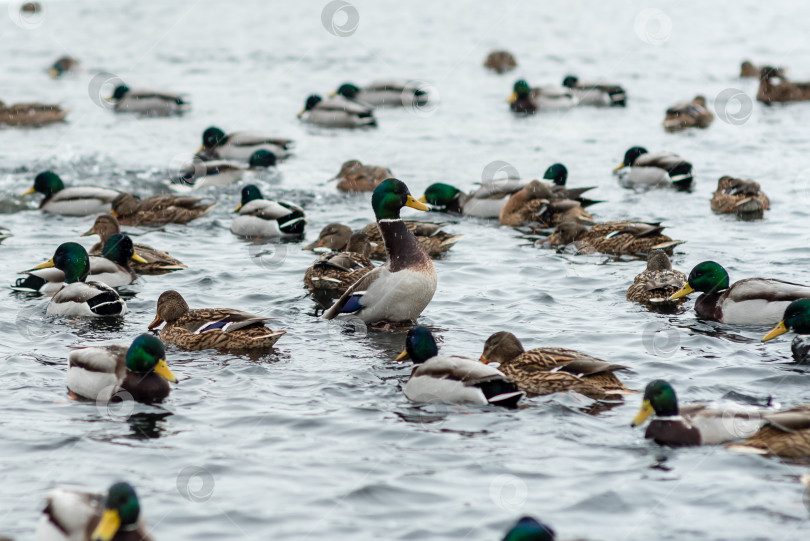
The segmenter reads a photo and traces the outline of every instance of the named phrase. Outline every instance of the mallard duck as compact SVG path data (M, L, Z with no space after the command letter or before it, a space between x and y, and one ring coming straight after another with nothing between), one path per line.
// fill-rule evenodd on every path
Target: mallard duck
M371 109L358 104L339 96L325 101L318 95L311 95L306 100L304 109L298 114L298 118L307 123L332 128L357 128L377 125Z
M663 122L664 129L669 132L673 132L695 127L703 129L708 128L714 119L714 115L707 107L705 97L699 95L689 102L679 103L670 107L666 111L665 118Z
M24 2L20 7L20 12L33 13L38 13L42 11L42 5L38 2Z
M513 85L513 93L509 98L510 108L514 113L527 114L532 114L540 110L568 109L578 105L578 100L571 90L563 87L553 87L531 88L527 81L520 79Z
M65 188L64 184L60 177L51 171L46 171L38 174L35 178L33 187L22 194L24 196L39 192L45 196L38 207L42 210L51 213L72 216L80 216L108 212L111 208L112 201L120 195L120 191L98 187L86 186Z
M358 160L350 160L343 163L337 176L333 179L338 181L337 186L338 190L346 192L359 192L372 191L384 180L394 176L390 169L381 166L365 165Z
M455 187L445 183L434 183L430 185L419 199L420 202L431 204L431 210L437 210L449 213L484 218L498 218L502 209L511 195L521 190L527 182L519 179L504 179L502 180L490 180L483 182L479 188L467 194Z
M141 514L140 503L133 486L125 482L117 482L110 487L106 496L74 487L60 487L51 491L46 498L46 505L36 533L36 541L153 541Z
M641 426L648 418L653 417L646 430L645 437L661 445L680 446L714 445L745 438L754 434L762 424L760 414L761 408L728 403L720 405L701 403L694 403L679 406L675 391L669 383L663 380L654 380L646 386L640 411L632 421L631 426Z
M276 156L268 150L261 149L254 152L249 158L247 168L241 163L229 160L214 160L204 161L195 156L190 162L183 164L171 179L175 185L180 184L184 188L190 185L191 190L197 190L212 186L226 186L238 182L242 177L245 171L273 167L277 164Z
M46 313L50 315L74 315L94 317L113 316L118 316L126 314L126 304L120 297L116 290L104 284L97 282L84 282L90 271L90 259L84 247L76 243L69 242L59 245L52 259L34 268L39 269L55 267L64 273L64 286L56 292L49 302Z
M191 110L191 104L180 95L161 91L141 89L133 90L123 84L116 87L108 101L113 104L112 110L117 113L133 113L148 116L162 116L181 115Z
M408 323L414 321L428 305L436 290L437 276L432 260L421 243L400 218L400 210L405 206L424 211L429 210L427 206L416 200L402 181L392 178L386 180L375 189L372 196L372 205L383 240L387 258L385 264L374 269L351 286L323 315L323 319L333 319L339 316L347 316L361 319L365 324L386 323Z
M389 80L387 81L378 81L361 88L351 83L345 83L339 86L337 90L329 96L333 97L339 95L353 102L373 107L403 107L422 106L428 103L429 97L427 92L416 83L405 80Z
M571 90L577 98L579 105L592 106L626 106L626 102L627 98L625 90L618 84L603 82L581 82L575 75L567 75L562 82L562 86Z
M510 197L501 210L499 216L499 224L510 226L517 226L530 222L540 222L543 226L550 227L565 221L580 221L593 222L593 217L583 208L597 202L578 197L591 187L574 190L567 190L563 187L542 182L538 180L533 180Z
M724 323L743 325L773 325L781 321L786 309L792 301L802 298L810 298L810 286L792 283L774 279L756 278L743 279L729 286L729 275L723 267L714 261L704 261L695 266L689 274L687 283L677 292L671 296L670 301L697 291L702 293L695 303L695 310L700 317Z
M627 369L627 367L611 363L571 349L548 347L531 349L527 353L517 337L509 332L501 331L493 334L486 340L480 359L482 363L499 363L499 369L513 380L520 390L530 395L544 395L558 392L575 391L593 398L601 398L613 394L624 394L630 392L615 375L615 371Z
M507 407L516 407L523 395L509 377L497 369L464 357L440 355L434 337L428 328L421 326L412 326L407 333L405 350L395 360L411 359L415 366L404 388L404 394L411 401L421 403L467 403L485 405L490 404Z
M590 227L584 224L575 222L565 222L558 224L548 241L553 245L566 245L573 244L576 249L581 252L594 251L612 255L646 255L650 250L660 249L670 256L675 247L685 241L674 240L661 233L666 228L658 222L642 222L630 220L621 221L597 223Z
M517 67L517 62L514 56L510 52L503 50L496 50L489 53L483 65L486 68L501 74L511 71Z
M128 236L121 234L116 234L109 237L102 248L102 257L90 257L90 271L87 279L93 282L99 282L113 288L129 285L137 279L137 275L129 265L130 260L146 264L146 260L135 253L133 243ZM18 279L12 289L19 291L32 292L43 294L52 294L62 289L65 282L65 273L59 268L38 266L26 272L26 277Z
M793 82L788 80L783 69L766 66L761 68L760 73L760 81L756 99L768 106L774 103L781 103L810 100L810 82Z
M134 243L134 248L139 257L145 260L145 264L134 260L130 264L137 274L147 275L162 274L167 272L188 268L166 252L157 250L148 245L140 243ZM103 246L111 236L121 233L120 226L118 220L110 214L102 214L97 217L92 228L80 236L99 235L100 241L91 247L88 253L92 256L101 255Z
M117 218L120 224L127 225L150 225L157 226L169 223L184 224L205 214L216 205L203 203L201 199L196 197L168 195L157 195L142 200L133 194L127 193L121 193L113 199L110 213Z
M623 162L612 171L618 175L619 183L623 188L657 188L672 187L682 190L690 189L693 179L692 164L672 153L662 153L650 154L644 147L631 147L625 154Z
M76 59L69 56L62 56L56 60L50 68L49 71L50 76L55 79L61 77L67 73L74 72L78 69L80 64Z
M729 445L728 448L737 451L749 452L764 455L795 459L810 457L810 405L804 405L794 408L762 415L764 422L762 427L742 443Z
M332 251L338 252L345 251L353 234L352 229L344 224L336 223L330 223L321 230L317 239L313 242L302 249L313 250L317 248L327 248Z
M351 233L345 251L334 251L324 254L304 273L304 284L311 292L320 291L327 291L341 294L350 286L375 268L368 256L371 248L366 234L361 232Z
M452 235L442 230L444 224L413 220L401 220L404 225L416 238L422 247L430 257L436 257L448 251L464 235ZM385 259L388 252L384 240L384 234L378 226L379 221L365 226L361 231L367 235L372 247L369 258L381 260ZM424 209L428 208L417 201Z
M213 160L224 160L249 161L256 151L261 150L267 151L281 161L290 155L289 149L293 146L293 140L249 132L236 132L228 134L216 127L212 126L203 131L202 139L203 143L197 153L198 157L206 161Z
M159 333L161 339L166 343L174 344L189 350L214 349L227 350L270 349L286 331L273 331L264 324L270 318L238 310L223 308L207 308L190 310L188 304L177 291L167 290L160 295L157 302L156 319L147 327L152 330L165 323Z
M687 279L685 274L672 268L669 258L663 250L655 249L648 253L646 270L635 277L633 284L628 289L625 296L628 301L641 303L653 308L671 307L682 303L683 299L668 300L672 295L682 288Z
M0 125L6 125L18 127L38 127L50 124L64 121L68 111L55 104L27 103L23 103L7 105L0 100Z
M789 331L797 333L792 343L791 348L794 360L800 363L804 363L810 360L810 339L806 336L810 334L810 299L804 298L791 302L786 309L781 321L768 333L762 339L763 342L770 340Z
M128 348L120 345L82 348L71 352L68 359L67 388L76 395L87 399L108 402L120 390L126 391L136 401L149 403L161 401L168 396L170 389L168 382L177 383L177 379L167 365L164 345L158 338L150 334L142 334L136 338Z
M767 196L761 189L759 184L751 180L743 180L724 175L718 181L718 186L711 199L711 209L718 213L733 213L743 215L752 214L759 215L769 208L769 200Z
M740 72L740 78L757 78L760 76L761 70L750 61L746 60L741 63Z
M247 237L272 238L290 236L299 236L303 234L306 222L303 209L291 203L284 201L273 201L264 199L258 187L254 185L247 185L241 191L241 203L233 210L239 214L231 223L231 231L237 235Z
M557 537L553 529L534 518L529 516L523 516L505 535L501 541L556 541Z

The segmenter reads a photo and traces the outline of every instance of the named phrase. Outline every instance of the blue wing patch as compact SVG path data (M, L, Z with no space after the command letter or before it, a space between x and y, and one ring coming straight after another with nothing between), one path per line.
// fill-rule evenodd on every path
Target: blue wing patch
M340 313L353 313L358 311L363 308L360 302L364 292L361 292L351 295L342 308Z
M226 321L220 321L216 322L212 322L205 325L199 328L194 334L199 334L206 331L213 330L224 330L224 328L228 326L230 322Z

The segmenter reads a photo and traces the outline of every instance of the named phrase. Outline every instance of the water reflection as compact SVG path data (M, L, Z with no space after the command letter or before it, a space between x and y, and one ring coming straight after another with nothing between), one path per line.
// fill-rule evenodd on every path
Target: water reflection
M128 417L127 421L130 426L131 433L128 437L132 439L142 440L159 438L166 430L166 419L174 414L167 412L153 413L147 412L138 412Z

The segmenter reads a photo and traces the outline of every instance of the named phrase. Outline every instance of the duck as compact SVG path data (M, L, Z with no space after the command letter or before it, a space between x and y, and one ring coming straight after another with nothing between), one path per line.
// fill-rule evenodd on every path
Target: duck
M508 200L510 196L519 191L525 186L526 181L518 179L501 179L482 182L479 188L466 194L459 189L449 184L440 182L429 185L418 199L420 202L430 204L431 210L486 219L495 219L499 217L501 210Z
M589 223L593 223L593 216L583 208L597 202L579 197L582 193L593 188L588 187L576 190L567 190L563 187L544 183L538 180L533 180L527 184L520 190L511 195L502 208L499 215L499 224L507 226L519 226L529 222L539 222L542 226L551 227L565 221L583 221Z
M783 103L810 100L810 82L793 82L789 80L785 74L785 70L768 66L763 66L760 71L760 81L757 93L757 100L769 106L775 103Z
M513 54L508 51L502 50L494 50L488 54L483 64L485 68L493 71L498 74L502 74L513 70L518 66L517 61Z
M155 275L188 268L183 263L172 257L166 252L155 249L148 245L140 243L134 243L134 250L145 263L133 259L129 264L138 275ZM92 256L102 255L102 248L111 236L121 233L120 225L117 219L111 214L101 214L96 219L91 229L81 235L83 237L95 235L100 236L100 241L92 246L88 252Z
M117 218L120 224L138 226L158 226L170 223L183 224L205 215L215 204L204 204L201 199L196 197L168 195L157 195L142 200L133 194L129 193L121 193L113 199L110 214Z
M430 257L437 257L451 249L464 235L454 235L443 231L443 224L426 221L410 220L401 220L404 225L416 238L419 243ZM385 260L388 253L384 240L384 235L378 226L379 222L367 224L361 231L367 235L372 247L369 257L372 259ZM416 202L428 209L421 202Z
M432 299L437 285L437 276L432 260L423 246L399 216L404 206L427 212L428 207L414 198L405 183L398 179L390 178L379 185L372 194L372 206L377 222L378 231L384 240L386 263L377 267L350 286L342 296L321 316L328 321L337 317L359 319L368 325L381 324L385 327L394 324L409 324L416 320Z
M740 443L730 444L728 448L735 451L792 459L798 459L810 457L810 405L806 404L794 408L765 414L761 416L764 422L762 427L744 441Z
M168 367L164 344L156 337L149 333L137 336L129 347L118 345L82 348L72 351L68 358L67 387L74 395L91 400L109 402L120 391L124 391L138 402L151 403L163 401L170 393L169 382L177 384L177 379Z
M367 234L360 232L353 232L350 237L344 251L334 251L321 255L315 263L304 274L304 284L310 292L325 291L342 294L349 287L376 267L367 256L371 249Z
M304 109L298 114L298 118L306 123L329 128L355 128L376 126L377 124L371 108L356 103L339 96L325 101L319 95L310 95L306 100Z
M810 340L807 335L810 335L810 299L802 298L791 302L785 310L784 314L780 322L769 332L762 339L763 342L773 339L789 331L797 333L791 345L791 349L794 360L799 363L805 363L810 361Z
M499 370L471 359L458 356L439 355L437 345L431 331L423 326L415 325L407 331L405 350L395 359L398 361L410 358L415 365L404 388L404 394L410 400L417 403L455 403L484 405L488 404L511 408L516 408L523 394L509 377Z
M126 313L126 303L113 288L99 282L85 281L90 271L90 259L84 247L77 243L69 242L60 245L55 252L52 259L34 268L39 269L54 267L62 271L65 277L63 287L56 292L49 302L46 312L47 315L74 315L90 317L121 316Z
M512 95L508 99L511 111L520 114L533 114L540 110L549 110L568 109L578 105L578 100L571 90L563 87L554 87L532 88L525 79L520 79L514 83Z
M680 190L690 190L693 180L692 164L672 153L662 153L650 154L645 148L636 146L627 150L622 163L613 170L618 176L619 183L622 187L632 189L643 189L673 187Z
M182 164L171 180L174 184L175 189L179 191L185 189L198 190L212 186L227 186L238 182L246 171L272 167L276 165L278 159L270 150L258 149L249 157L247 167L236 161L221 159L204 161L195 156L190 162Z
M499 363L498 368L512 380L520 390L530 396L545 395L559 392L574 391L592 398L603 398L610 395L631 393L613 372L627 370L626 366L611 363L571 349L550 347L535 348L527 352L518 338L510 332L500 331L493 334L486 340L479 361L484 364Z
M331 251L338 252L346 251L351 238L354 232L349 226L337 222L328 224L320 231L317 239L302 249L308 250L314 250L318 248L327 248ZM368 241L368 235L365 240Z
M658 222L645 222L630 220L609 222L599 222L590 226L581 223L568 221L558 224L549 238L550 244L560 246L572 246L578 253L592 253L599 252L615 256L624 255L637 256L642 255L646 256L649 251L656 249L661 249L668 255L672 255L674 248L686 241L674 240L662 233L665 228Z
M682 298L670 301L669 298L680 289L687 281L686 274L673 269L669 258L664 250L654 249L649 252L645 271L636 276L633 283L626 292L626 299L631 302L641 303L651 308L670 308L681 304L686 299Z
M653 380L645 388L641 408L631 424L632 427L640 426L652 417L645 433L645 438L650 439L661 445L676 447L685 446L715 445L746 438L756 433L762 424L761 417L762 408L728 403L719 404L695 403L679 405L675 391L669 383L663 380Z
M249 162L257 150L264 150L270 152L276 159L282 160L288 157L294 142L290 139L250 132L235 132L227 134L217 126L210 126L202 134L202 145L198 151L196 156L205 161L216 160L223 160Z
M264 199L258 187L252 184L244 187L241 192L241 203L233 210L239 215L232 221L231 230L237 236L267 238L290 237L298 237L303 235L306 222L304 212L302 208L289 202L283 201L275 201Z
M36 176L32 187L21 195L25 196L35 193L44 194L44 198L39 205L39 209L45 212L69 216L83 216L111 211L112 201L122 193L112 189L90 186L81 186L65 188L63 181L57 174L51 171L43 171Z
M680 131L689 128L697 128L704 129L708 128L714 119L714 115L707 107L705 96L698 95L690 101L676 104L667 109L663 123L664 131L673 132Z
M758 183L752 180L744 180L723 175L718 181L718 186L711 199L711 210L717 213L744 215L761 215L764 211L769 209L769 199Z
M371 192L385 179L395 177L390 169L383 166L365 165L358 160L348 160L342 164L341 168L337 176L332 180L337 180L337 189L344 192Z
M695 309L699 317L724 323L739 325L774 325L781 321L786 309L792 301L802 298L810 298L810 286L802 285L774 279L754 278L740 280L729 286L729 274L720 264L713 261L705 261L696 265L691 271L686 284L677 292L671 296L670 301L697 291L702 293L695 302Z
M108 100L112 105L112 110L117 113L132 113L147 116L164 116L181 115L191 110L191 104L179 94L175 94L163 91L155 90L138 89L134 90L123 84L117 86Z
M740 78L757 78L760 76L761 70L750 61L746 60L741 63L740 72Z
M17 127L39 127L64 121L69 111L62 109L58 104L28 103L23 103L7 105L0 100L0 126L5 125Z
M134 488L127 482L117 482L109 487L106 495L75 487L58 487L49 492L46 498L46 505L39 523L35 537L37 541L69 541L82 540L105 541L153 541L141 513L140 502Z
M429 100L428 92L421 88L419 83L405 80L388 80L374 82L361 88L352 83L345 83L339 86L337 90L330 95L330 97L341 96L353 102L372 107L416 107L426 105Z
M130 285L137 279L137 275L129 265L130 260L142 263L147 262L135 252L133 244L129 237L120 233L109 236L102 249L102 257L89 257L90 269L88 280L95 282L99 282L113 288ZM60 290L65 283L65 273L60 269L53 267L36 267L26 272L26 277L18 279L12 289L19 291L32 292L43 294L53 294Z
M501 541L557 541L556 532L549 526L530 516L524 516L518 520L516 524L509 529Z
M269 350L287 332L282 330L273 331L264 324L271 318L228 308L205 308L191 310L182 295L173 289L163 292L158 299L155 319L147 328L152 331L165 323L158 333L164 343L173 344L185 349L195 351L205 349L230 350Z
M55 61L50 68L49 71L50 76L55 79L62 77L63 75L76 72L80 66L80 63L75 58L68 56L62 56Z
M562 86L572 91L578 100L578 105L591 106L626 106L627 97L624 89L618 84L603 82L581 82L576 75L568 75L563 78Z

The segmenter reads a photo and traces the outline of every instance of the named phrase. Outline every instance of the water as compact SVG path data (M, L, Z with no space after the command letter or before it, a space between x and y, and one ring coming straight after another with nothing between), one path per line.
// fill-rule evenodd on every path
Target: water
M803 26L810 8L793 3L737 2L733 8L702 3L500 2L492 5L354 2L360 25L350 37L335 37L321 26L325 2L51 2L40 25L21 29L2 14L0 49L4 64L0 95L4 101L58 101L71 110L68 124L37 130L0 130L0 213L14 235L0 246L0 275L6 283L91 226L92 219L45 216L18 198L39 171L51 167L69 183L113 186L146 195L166 190L166 171L198 147L204 127L266 131L296 139L296 155L274 172L253 177L269 197L283 197L306 206L309 243L332 220L360 227L373 218L368 195L340 195L328 181L347 158L389 166L417 195L434 180L471 188L491 161L503 160L530 179L558 160L569 166L571 186L596 185L597 218L663 220L671 237L687 240L672 261L682 271L707 258L723 262L733 277L774 276L808 284L807 139L810 105L767 108L753 102L749 119L735 125L717 119L707 131L670 135L659 127L666 106L703 92L711 103L726 88L755 94L756 82L736 79L742 58L788 66L795 80L810 79ZM210 215L185 226L169 226L137 237L188 263L188 271L141 279L131 288L130 313L116 326L43 318L46 301L0 294L2 439L0 533L30 539L45 491L56 483L78 483L101 488L122 477L137 486L145 515L157 539L495 539L522 514L534 514L553 525L563 539L798 539L810 532L799 477L807 468L777 460L733 454L720 448L667 450L643 440L643 430L628 427L640 403L636 396L608 410L582 397L563 395L530 400L518 411L465 407L414 407L400 393L410 367L394 362L405 335L358 330L318 319L301 281L314 256L295 243L256 247L235 238L228 229L241 185L205 192L220 202ZM760 344L765 328L739 328L698 321L691 309L676 315L654 315L624 301L624 291L644 263L564 256L536 248L516 231L473 220L455 220L447 229L465 236L436 266L440 284L421 321L434 329L446 353L479 356L485 338L497 330L510 329L528 346L570 346L633 368L622 379L638 390L653 378L667 378L683 400L708 400L732 393L747 400L774 399L787 406L807 401L807 370L789 364L789 339ZM181 291L191 305L236 307L278 318L271 326L288 330L272 354L253 357L169 349L169 364L181 380L164 405L119 411L68 400L65 387L66 356L73 347L129 342L153 320L156 297L166 288ZM380 110L376 131L334 132L300 125L294 116L310 92L327 93L346 80L362 83L384 76L427 80L441 100L435 111ZM620 81L631 96L627 109L585 109L516 120L504 101L521 75L534 84L557 84L568 72ZM619 188L609 170L633 144L678 152L696 165L696 191L636 194ZM157 87L187 93L195 109L183 119L145 119L112 115L87 92L97 70L112 72L134 87ZM710 213L709 197L723 173L760 181L773 203L763 222L742 222ZM480 67L488 50L498 47L513 50L521 67L501 78ZM87 72L51 82L44 69L65 52L82 59Z

